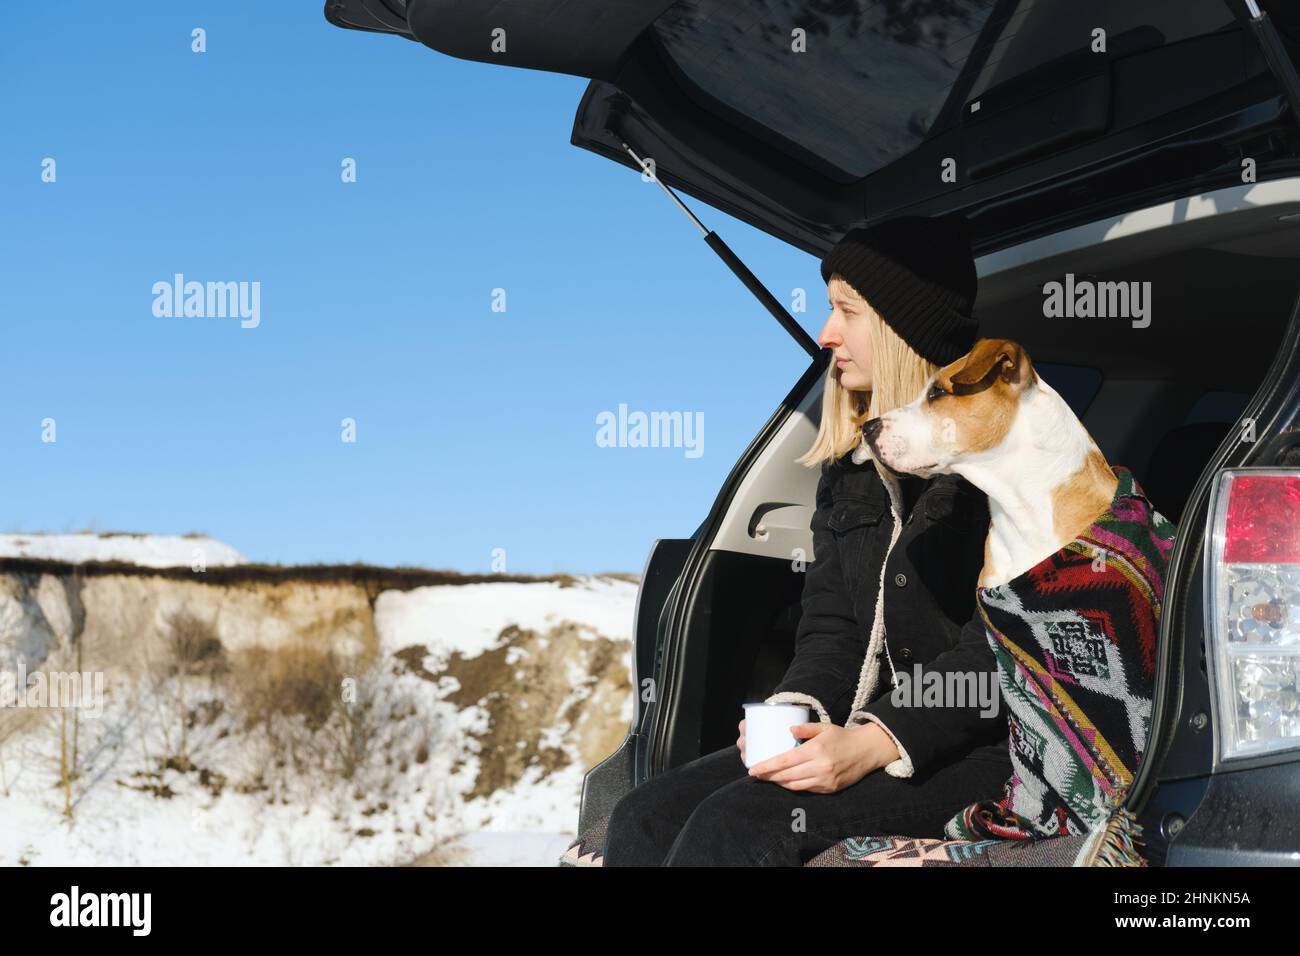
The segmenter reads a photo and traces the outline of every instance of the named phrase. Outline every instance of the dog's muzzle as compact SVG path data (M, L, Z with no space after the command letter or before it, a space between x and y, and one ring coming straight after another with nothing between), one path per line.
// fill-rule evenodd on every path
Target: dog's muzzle
M880 452L876 442L883 429L883 423L880 417L876 417L869 420L862 425L862 433L864 438L871 450L874 456L879 460L881 459Z
M880 416L866 421L862 426L862 434L875 459L883 465L892 474L899 477L905 476L905 474L892 466L884 459L876 443L883 429L883 423Z

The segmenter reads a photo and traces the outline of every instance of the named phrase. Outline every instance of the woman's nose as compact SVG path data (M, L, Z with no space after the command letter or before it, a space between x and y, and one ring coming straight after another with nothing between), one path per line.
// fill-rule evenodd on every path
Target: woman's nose
M819 334L817 341L822 348L835 348L838 344L838 339L832 332L829 318Z

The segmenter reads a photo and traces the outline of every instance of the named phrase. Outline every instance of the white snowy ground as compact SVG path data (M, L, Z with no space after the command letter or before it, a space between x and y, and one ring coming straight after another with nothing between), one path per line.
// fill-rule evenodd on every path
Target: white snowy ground
M68 534L20 533L0 534L0 557L19 557L65 561L72 563L120 561L148 567L191 567L198 555L210 567L247 563L246 558L232 547L216 540L201 536L189 537L84 532Z
M213 695L202 687L173 685L147 692L108 688L109 703L102 717L83 720L80 747L95 771L83 782L71 824L63 819L64 795L58 786L58 712L48 712L45 729L0 742L0 865L389 865L434 857L443 865L555 865L576 827L583 771L580 760L544 777L532 772L514 786L471 801L462 797L475 783L477 760L463 731L485 728L487 712L477 705L461 709L438 699L438 689L419 676L403 673L384 689L385 699L409 701L418 719L439 729L426 763L411 762L405 772L384 764L363 768L352 782L303 780L286 786L285 802L268 802L267 794L243 794L228 786L215 796L190 774L171 772L163 780L176 794L164 799L131 787L132 771L148 766L143 754L164 752L161 736L170 721L161 717L179 696L187 707ZM454 651L472 657L489 648L505 625L541 630L565 620L579 624L584 637L630 641L637 585L623 581L578 577L579 586L509 582L426 587L407 592L385 591L377 598L375 624L384 653L423 643L430 652L425 665L432 671ZM268 764L238 729L219 720L189 740L202 765L221 768L233 780ZM132 558L164 560L170 546L163 540L146 540ZM405 722L392 731L399 745L412 736ZM574 752L558 731L545 742ZM584 674L571 674L567 686L578 687ZM454 775L450 769L458 758L464 763Z

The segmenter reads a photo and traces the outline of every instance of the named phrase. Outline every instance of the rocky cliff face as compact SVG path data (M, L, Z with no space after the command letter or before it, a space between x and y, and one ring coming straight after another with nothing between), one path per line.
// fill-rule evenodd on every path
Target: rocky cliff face
M282 568L241 564L193 570L0 558L0 670L101 672L104 676L104 714L95 718L71 708L0 707L0 819L0 864L19 862L404 862L444 847L468 831L533 831L561 836L575 827L582 773L620 745L631 717L630 641L636 583L624 576L531 578L356 567ZM182 852L160 836L180 818L185 829Z

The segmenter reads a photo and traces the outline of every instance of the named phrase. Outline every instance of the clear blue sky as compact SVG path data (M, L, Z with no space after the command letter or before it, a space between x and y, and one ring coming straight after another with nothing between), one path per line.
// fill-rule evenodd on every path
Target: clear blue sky
M207 532L260 561L400 564L487 572L494 548L505 548L511 573L639 571L654 538L688 536L703 518L732 464L807 364L806 356L705 246L686 218L636 173L567 143L584 79L455 60L400 38L342 31L325 23L321 2L152 2L117 8L110 4L13 5L0 38L4 145L0 153L0 256L6 317L0 395L0 531ZM785 303L796 286L808 290L808 313L796 316L814 336L826 316L817 260L692 199L685 200ZM260 326L244 329L237 318L155 317L153 285L178 273L190 280L260 282ZM704 448L598 448L596 416L623 403L633 410L704 413ZM208 52L190 52L192 28L206 28ZM343 158L356 158L358 182L340 183ZM341 441L341 419L356 419L357 442ZM508 312L492 312L492 289L505 288ZM57 161L57 182L41 182L44 158ZM56 442L41 441L45 418L56 420Z

